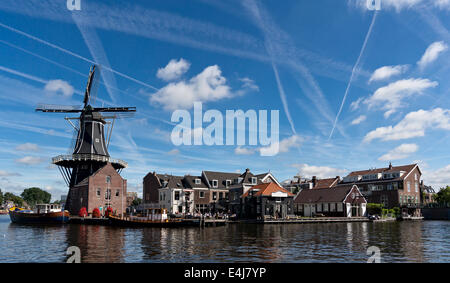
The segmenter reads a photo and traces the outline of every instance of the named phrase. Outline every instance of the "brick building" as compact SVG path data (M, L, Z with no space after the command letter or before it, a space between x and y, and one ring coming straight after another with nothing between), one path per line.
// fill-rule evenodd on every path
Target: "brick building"
M351 184L356 184L366 199L368 203L379 203L384 204L384 207L390 209L396 207L402 208L402 212L412 215L420 215L421 199L420 179L422 174L417 164L413 164L400 166L393 166L390 163L388 167L351 172L348 176L344 177L342 181L338 186L345 186Z
M74 186L72 190L70 190L70 197L73 201L71 205L71 214L77 214L81 207L86 207L89 214L96 208L100 208L99 209L103 215L104 213L109 206L113 208L113 212L118 215L122 215L126 208L127 181L123 179L113 166L109 162L107 164Z

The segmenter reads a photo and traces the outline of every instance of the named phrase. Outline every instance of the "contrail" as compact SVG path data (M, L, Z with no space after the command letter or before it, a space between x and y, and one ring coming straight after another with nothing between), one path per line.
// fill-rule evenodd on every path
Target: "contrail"
M0 22L0 27L2 27L9 30L19 34L36 41L65 53L82 60L91 64L96 64L98 63L91 60L73 52L63 48L59 46L29 34L9 26L4 24ZM159 91L159 89L153 86L141 81L108 67L102 66L102 68L112 72L122 77L132 81L136 83L152 89L158 91Z
M362 56L365 50L367 43L372 31L377 15L377 11L375 11L368 32L366 36L361 50L357 60L352 70L351 76L348 84L339 110L334 122L333 127L330 133L328 140L330 140L333 134L337 124L339 117L341 113L347 97L350 88L355 75L355 72L360 62Z

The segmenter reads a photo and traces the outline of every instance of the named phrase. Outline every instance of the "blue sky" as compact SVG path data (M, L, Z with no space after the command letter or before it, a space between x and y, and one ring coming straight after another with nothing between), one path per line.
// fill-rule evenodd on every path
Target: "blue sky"
M270 171L281 181L296 175L325 177L344 176L348 171L387 166L390 160L395 165L419 163L425 182L437 187L450 183L449 143L450 117L449 79L450 71L450 0L384 0L379 11L367 10L365 0L275 1L238 0L218 1L195 0L135 1L81 1L81 11L68 11L65 0L33 0L23 1L1 0L0 8L0 189L17 193L30 186L39 186L51 192L55 200L68 191L58 170L50 164L51 157L69 153L73 130L60 114L35 113L34 109L38 103L80 105L90 66L94 61L103 67L96 105L136 106L138 111L134 118L119 120L115 126L109 150L112 157L126 160L130 166L122 174L128 181L129 191L142 192L142 177L150 171L177 174L200 174L202 170L241 172L247 167L256 173ZM202 101L204 110L280 110L280 154L271 157L260 156L255 146L174 146L169 138L174 125L170 121L174 107L191 109L189 101Z

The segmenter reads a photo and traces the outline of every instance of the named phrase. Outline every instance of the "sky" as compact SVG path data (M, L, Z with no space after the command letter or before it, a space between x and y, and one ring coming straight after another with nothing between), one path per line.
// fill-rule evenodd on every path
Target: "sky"
M199 175L203 171L243 172L248 167L255 173L271 172L280 182L296 175L325 177L344 176L352 171L414 163L418 163L425 183L436 188L450 184L450 80L450 0L381 0L381 10L368 9L365 0L276 1L272 0L189 0L81 1L81 10L68 10L66 0L1 0L0 9L0 189L19 194L27 187L36 186L49 191L55 201L68 191L58 170L51 162L51 157L70 153L74 129L63 118L70 115L34 112L39 103L81 106L91 64L100 64L101 76L94 106L137 106L136 116L116 120L109 148L111 156L129 163L121 175L128 180L128 190L142 195L142 178L149 172ZM176 124L170 120L174 110L184 109L193 114L193 102L203 102L203 110L217 110L225 115L226 110L279 110L279 153L274 156L261 156L263 145L187 145L175 146L170 137Z

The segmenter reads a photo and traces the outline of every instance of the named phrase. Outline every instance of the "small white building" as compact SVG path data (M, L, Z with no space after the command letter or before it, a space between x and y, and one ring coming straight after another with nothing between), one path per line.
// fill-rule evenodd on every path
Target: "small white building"
M294 213L301 216L310 217L320 214L331 217L361 217L366 215L366 209L367 201L361 193L356 185L350 185L348 186L343 186L319 189L305 189L298 193L294 201Z

